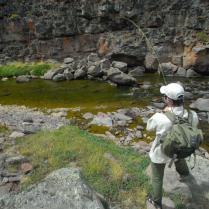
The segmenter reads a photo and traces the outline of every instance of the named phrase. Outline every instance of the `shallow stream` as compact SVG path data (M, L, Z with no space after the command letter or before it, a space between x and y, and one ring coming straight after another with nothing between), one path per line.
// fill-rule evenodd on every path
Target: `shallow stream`
M24 105L30 107L35 107L43 109L52 108L80 108L82 113L89 112L95 113L100 111L105 112L113 111L121 108L134 107L145 107L151 103L151 101L160 99L161 96L159 92L159 88L163 83L162 79L157 75L147 75L139 79L140 89L138 90L139 94L133 94L133 89L130 87L116 87L102 81L83 80L79 80L60 82L55 82L37 79L27 83L17 84L15 80L13 79L4 82L0 81L0 104L5 105ZM206 82L206 80L195 80L183 79L182 82L194 90L190 83L194 82ZM209 125L204 123L200 124L208 138L209 133ZM69 112L68 117L76 116L77 112ZM180 80L178 78L169 78L170 81Z

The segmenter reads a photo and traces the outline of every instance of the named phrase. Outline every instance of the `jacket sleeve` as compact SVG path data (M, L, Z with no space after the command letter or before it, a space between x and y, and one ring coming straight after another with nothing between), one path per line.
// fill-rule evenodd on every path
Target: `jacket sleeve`
M191 111L192 113L192 126L193 126L197 127L199 123L199 121L197 113L195 111Z
M156 129L157 125L155 117L156 114L155 114L147 121L147 124L146 128L148 131L152 131Z

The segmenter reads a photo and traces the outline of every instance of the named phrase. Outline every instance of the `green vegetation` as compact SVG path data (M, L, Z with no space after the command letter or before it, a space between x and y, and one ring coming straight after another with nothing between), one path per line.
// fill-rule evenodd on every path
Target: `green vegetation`
M197 19L199 22L204 23L206 21L207 17L208 16L198 16Z
M198 40L204 43L207 43L209 41L209 37L205 32L201 31L202 32L197 32L196 35Z
M109 128L105 126L91 125L88 129L91 133L100 134L105 134L106 131L109 131Z
M175 203L176 209L187 209L187 208L184 203L185 203L185 197L179 194L174 194L176 195L172 195L172 199L173 199Z
M9 19L12 20L16 20L21 17L17 14L11 14L11 16L9 16Z
M0 124L0 133L4 133L3 134L8 132L8 127L7 129L6 125L4 125Z
M42 62L28 63L17 62L13 62L6 65L0 66L0 76L3 77L9 77L23 75L30 75L41 76L53 67L56 65Z
M18 149L22 155L27 156L31 161L34 167L33 173L25 178L21 185L23 189L29 185L38 181L43 178L49 173L54 170L63 167L68 167L74 165L80 167L85 178L92 187L98 192L105 196L105 198L113 203L119 204L123 208L130 208L134 209L144 208L146 194L150 189L147 178L144 172L150 161L144 156L142 156L130 149L120 148L112 142L101 139L78 129L77 127L69 126L54 131L42 132L31 136L26 139L18 139L17 143Z

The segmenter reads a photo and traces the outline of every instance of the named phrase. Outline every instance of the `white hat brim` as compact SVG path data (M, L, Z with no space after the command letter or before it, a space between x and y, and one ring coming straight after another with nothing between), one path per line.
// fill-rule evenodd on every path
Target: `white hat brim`
M162 86L160 89L160 93L163 94L167 93L166 92L166 86Z

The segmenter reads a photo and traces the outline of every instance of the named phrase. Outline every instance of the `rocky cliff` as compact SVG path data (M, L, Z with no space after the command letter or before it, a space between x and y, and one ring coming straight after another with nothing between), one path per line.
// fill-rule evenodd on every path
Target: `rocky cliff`
M152 70L156 55L157 54L162 62L170 62L188 69L192 66L199 71L209 73L209 48L207 44L209 40L209 2L206 0L143 0L21 0L17 1L9 0L0 0L0 60L3 61L14 59L45 59L52 58L61 59L68 56L77 56L84 55L90 52L97 52L102 56L108 55L113 59L126 61L130 66L143 65L148 69ZM123 17L128 18L136 23L142 30L149 40L148 48L142 34L131 22ZM151 53L154 48L156 54Z

